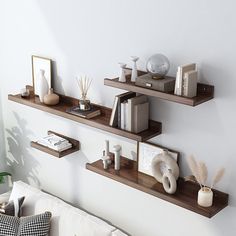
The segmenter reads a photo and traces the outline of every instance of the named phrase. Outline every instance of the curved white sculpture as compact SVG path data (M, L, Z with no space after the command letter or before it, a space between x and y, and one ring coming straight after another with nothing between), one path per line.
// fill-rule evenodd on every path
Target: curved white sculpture
M163 150L163 152L157 155L153 158L151 166L153 175L156 180L161 183L162 183L164 188L166 192L171 194L175 193L177 186L176 180L178 179L179 175L179 169L178 165L176 161L168 152L168 150ZM163 164L165 168L163 171Z

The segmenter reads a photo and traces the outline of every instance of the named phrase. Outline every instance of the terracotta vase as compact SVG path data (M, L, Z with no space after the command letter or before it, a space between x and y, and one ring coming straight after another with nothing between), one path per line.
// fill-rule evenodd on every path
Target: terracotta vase
M44 103L47 105L55 105L59 103L59 96L57 94L53 93L53 89L51 88L48 93L48 94L44 96Z

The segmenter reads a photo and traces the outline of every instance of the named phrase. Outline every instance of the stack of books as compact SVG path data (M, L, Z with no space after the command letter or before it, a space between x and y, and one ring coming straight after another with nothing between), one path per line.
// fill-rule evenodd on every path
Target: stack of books
M128 93L121 94L116 96L115 98L111 116L110 121L110 126L117 127L121 129L129 131L129 132L138 133L148 129L149 123L149 103L147 97L148 96L142 95L136 96L136 93L132 92L126 92Z
M60 152L64 151L71 148L72 146L72 145L68 140L64 138L54 134L47 135L49 136L44 137L37 141L37 143L44 146L57 151Z
M81 110L79 106L75 106L70 108L69 108L65 111L68 113L81 117L88 119L94 118L95 117L101 115L101 111L99 107L92 106L90 110Z
M178 95L193 98L191 97L195 97L197 93L197 86L198 74L197 67L195 63L194 63L186 65L180 66L179 66L177 71L175 87L175 94Z

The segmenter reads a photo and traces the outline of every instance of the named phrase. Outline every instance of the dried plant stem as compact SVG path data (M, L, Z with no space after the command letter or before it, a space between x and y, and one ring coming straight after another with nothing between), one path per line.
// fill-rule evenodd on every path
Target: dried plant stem
M201 188L202 188L202 184L200 178L199 172L198 165L193 155L192 155L187 159L188 163L188 164L192 172L192 173L195 177Z
M216 173L214 177L211 185L211 189L221 180L225 172L225 168L220 168Z

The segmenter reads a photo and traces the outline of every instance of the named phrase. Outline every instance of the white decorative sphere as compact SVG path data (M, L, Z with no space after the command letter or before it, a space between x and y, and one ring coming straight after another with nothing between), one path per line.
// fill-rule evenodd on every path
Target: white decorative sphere
M170 67L170 65L169 61L167 57L161 54L155 54L149 58L147 62L146 67L147 71L153 75L164 77L168 72Z

